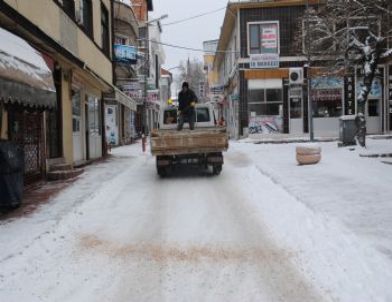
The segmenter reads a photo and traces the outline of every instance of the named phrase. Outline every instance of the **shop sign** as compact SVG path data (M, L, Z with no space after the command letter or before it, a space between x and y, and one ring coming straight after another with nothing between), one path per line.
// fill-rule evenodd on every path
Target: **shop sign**
M114 57L116 61L124 62L132 64L136 64L137 63L138 53L137 48L133 46L127 45L114 44Z
M240 97L238 93L231 95L231 100L234 101L239 101L240 99Z
M341 88L339 89L316 89L311 91L312 100L315 101L339 101L339 103L342 99L342 90Z
M224 90L224 86L222 85L218 85L220 86L211 86L210 89L210 93L216 95L218 95L223 94Z
M343 94L344 82L343 78L339 77L328 77L316 77L311 79L311 96L313 101L341 101L343 98Z
M148 90L147 93L147 102L150 103L155 103L159 102L159 90Z
M345 90L345 115L351 115L355 114L355 86L354 81L355 83L355 79L354 75L349 76L345 77L345 86L344 84Z
M279 34L279 22L277 21L274 21L270 22L264 22L260 24L261 40L261 53L264 54L279 54L279 47L280 47L279 43L280 39Z
M250 54L250 68L254 69L273 68L279 68L280 39L279 28L279 21L267 21L255 25L251 24L251 26L260 26L260 53L256 54Z
M117 108L119 108L115 105L108 105L106 106L105 107L105 119L106 139L108 144L111 145L118 145L119 141L118 129L117 124Z
M342 89L344 84L343 78L339 77L316 77L311 79L311 88L314 89L324 90L333 89Z
M121 90L124 92L139 90L143 89L142 88L140 83L135 81L136 82L128 82L127 84L121 85Z
M290 86L289 93L289 98L296 99L302 99L302 87L298 87L292 86L291 88Z
M143 91L141 84L138 82L129 82L129 83L122 85L121 88L122 92L123 92L128 96L135 100L139 105L142 103Z
M268 69L275 68L279 68L279 63L280 57L279 59L279 54L267 53L263 54L251 54L250 57L250 68L255 69L270 68Z
M152 78L148 78L147 81L147 89L150 90L156 90L157 87L156 86L155 80Z

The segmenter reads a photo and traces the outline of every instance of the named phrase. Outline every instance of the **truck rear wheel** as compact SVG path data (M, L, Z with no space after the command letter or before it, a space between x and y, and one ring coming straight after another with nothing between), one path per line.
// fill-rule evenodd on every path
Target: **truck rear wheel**
M222 171L222 165L214 165L213 168L213 175L220 175L220 174Z

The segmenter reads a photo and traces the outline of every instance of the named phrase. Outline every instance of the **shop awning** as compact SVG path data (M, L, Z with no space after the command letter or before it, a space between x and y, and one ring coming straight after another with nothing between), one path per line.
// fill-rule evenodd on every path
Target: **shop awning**
M56 107L56 92L51 71L40 53L33 48L26 42L18 37L0 28L0 100L6 103L15 103L29 107L52 108Z
M127 95L116 87L113 87L113 92L108 94L106 94L104 95L104 99L107 101L112 101L117 102L123 105L128 108L132 111L136 112L137 110L137 104L135 100Z

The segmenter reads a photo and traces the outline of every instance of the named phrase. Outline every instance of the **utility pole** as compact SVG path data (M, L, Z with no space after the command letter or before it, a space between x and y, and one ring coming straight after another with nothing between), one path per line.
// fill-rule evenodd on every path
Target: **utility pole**
M310 141L314 141L314 134L313 113L313 104L311 94L311 55L310 50L311 52L310 41L311 41L310 36L310 28L309 7L309 0L307 0L306 9L306 16L307 14L306 23L307 23L306 27L306 31L307 63L307 87L308 109L308 121L309 129Z

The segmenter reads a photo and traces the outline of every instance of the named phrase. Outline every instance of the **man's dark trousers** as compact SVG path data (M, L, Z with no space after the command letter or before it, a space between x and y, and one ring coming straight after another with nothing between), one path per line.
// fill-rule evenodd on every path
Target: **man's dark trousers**
M188 109L187 111L183 112L180 113L178 121L178 125L177 130L180 131L183 129L183 126L186 121L187 123L188 121L190 130L194 130L196 116L195 115L195 111L192 107L192 109Z

